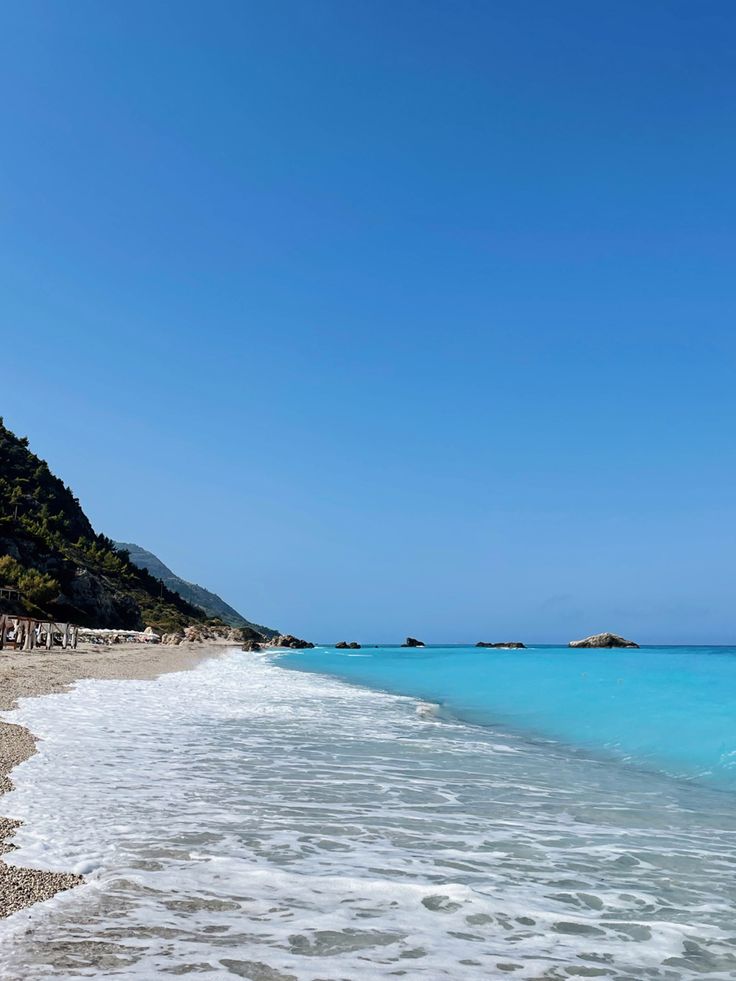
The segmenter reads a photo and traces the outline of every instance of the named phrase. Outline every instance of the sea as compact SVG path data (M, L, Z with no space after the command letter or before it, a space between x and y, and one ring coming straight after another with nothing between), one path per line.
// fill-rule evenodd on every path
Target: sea
M736 978L736 648L650 647L637 650L573 650L555 647L501 650L454 646L415 648L367 647L346 651L330 648L264 653L234 652L154 681L82 681L70 692L26 700L2 718L27 726L40 738L38 753L14 771L15 790L1 799L0 811L23 821L10 862L86 875L85 885L0 921L0 978L8 979L95 978L146 979L177 977L263 981L361 981L371 979L615 979L621 981Z

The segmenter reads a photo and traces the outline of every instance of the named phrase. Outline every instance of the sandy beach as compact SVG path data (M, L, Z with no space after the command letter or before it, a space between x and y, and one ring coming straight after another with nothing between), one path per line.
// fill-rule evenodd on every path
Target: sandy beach
M83 679L151 679L165 673L192 669L203 660L219 655L234 645L226 642L172 646L150 645L81 646L75 651L0 651L0 711L11 710L18 699L65 691L77 681ZM0 857L0 917L4 917L80 883L82 876L20 868L5 864ZM12 789L11 770L35 752L36 740L27 729L0 721L0 795ZM0 855L13 850L12 837L18 826L17 822L0 816Z

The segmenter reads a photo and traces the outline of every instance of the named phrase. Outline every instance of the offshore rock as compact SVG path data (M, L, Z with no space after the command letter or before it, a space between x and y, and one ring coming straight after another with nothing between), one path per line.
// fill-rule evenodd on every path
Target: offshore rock
M572 648L639 648L639 645L633 641L627 640L618 635L608 632L590 636L581 640L571 641L568 646Z
M272 646L296 649L309 649L314 648L314 644L308 641L296 637L292 635L287 634L285 635L279 635L271 640L270 643Z
M417 648L425 646L424 642L411 637L407 637L405 643L401 645L402 647L413 648Z
M361 645L356 642L352 642L340 641L335 645L336 649L360 649Z
M475 646L479 648L510 649L526 649L526 645L520 642L485 642L479 641Z

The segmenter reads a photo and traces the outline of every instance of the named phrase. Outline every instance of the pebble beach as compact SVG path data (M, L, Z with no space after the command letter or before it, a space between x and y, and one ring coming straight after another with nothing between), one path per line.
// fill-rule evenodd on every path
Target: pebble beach
M212 642L205 645L195 643L176 646L134 644L107 646L84 645L75 650L0 651L0 712L12 710L19 699L66 691L80 679L151 679L165 673L188 670L208 658L220 655L229 645ZM12 839L19 822L2 817L2 802L0 798L0 919L38 902L49 899L58 892L72 888L83 881L83 876L45 871L8 865L2 858L14 850ZM11 770L35 753L36 739L27 729L0 721L0 795L12 790Z

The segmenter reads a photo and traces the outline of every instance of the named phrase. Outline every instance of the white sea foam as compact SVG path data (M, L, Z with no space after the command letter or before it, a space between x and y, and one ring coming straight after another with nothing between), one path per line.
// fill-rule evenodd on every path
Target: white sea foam
M438 716L441 707L435 703L420 701L416 706L416 714L422 718L433 718Z
M24 820L13 862L89 874L88 885L10 918L0 928L0 976L13 980L80 977L150 978L189 973L206 978L242 977L262 981L396 977L446 979L606 977L621 980L736 977L734 808L732 796L666 780L419 712L416 702L281 668L266 658L242 652L151 682L86 681L70 693L26 701L9 717L41 735L40 751L14 773L17 791L3 799L3 811Z

